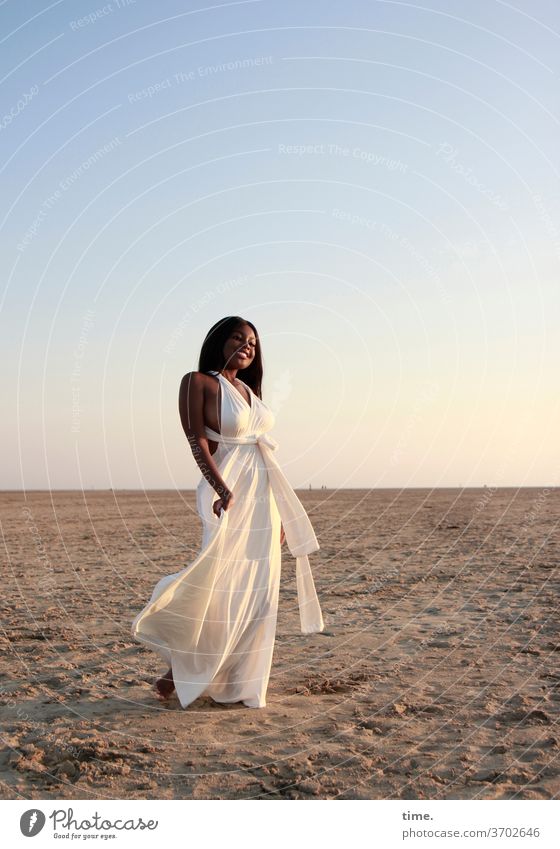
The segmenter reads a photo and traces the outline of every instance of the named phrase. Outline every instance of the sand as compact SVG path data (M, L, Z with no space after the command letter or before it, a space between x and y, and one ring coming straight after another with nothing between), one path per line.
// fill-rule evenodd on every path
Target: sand
M163 706L152 695L153 680L164 669L155 654L130 638L130 625L159 578L189 564L200 548L200 529L193 492L59 492L1 493L4 572L3 629L4 654L0 682L5 747L1 762L3 798L110 799L136 798L429 799L548 799L560 797L560 665L558 545L559 489L300 491L322 547L311 559L327 630L320 634L301 635L295 593L295 562L284 546L277 639L265 709L218 705L203 696L183 711L176 699Z

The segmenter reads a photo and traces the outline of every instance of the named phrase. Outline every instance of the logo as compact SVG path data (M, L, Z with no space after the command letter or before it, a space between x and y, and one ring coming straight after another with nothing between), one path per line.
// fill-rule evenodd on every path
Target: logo
M32 809L25 812L20 819L20 828L23 835L28 836L36 836L41 831L45 824L46 819L44 813L40 810L36 809Z

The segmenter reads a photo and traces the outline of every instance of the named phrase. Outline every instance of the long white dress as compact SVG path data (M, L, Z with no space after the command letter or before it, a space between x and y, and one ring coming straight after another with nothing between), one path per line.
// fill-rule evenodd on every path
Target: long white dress
M156 585L148 604L133 621L132 636L157 652L172 669L176 692L183 709L202 694L222 703L240 701L249 707L264 708L275 640L281 565L280 531L282 522L290 552L296 557L296 577L301 630L306 634L323 630L324 626L307 554L320 549L308 516L272 453L279 445L268 433L276 421L272 412L248 387L251 403L219 372L213 371L220 383L220 434L206 426L207 437L219 444L213 459L235 499L230 508L217 517L211 507L218 496L203 475L197 488L197 510L202 521L203 534L200 552L191 564L179 572L162 578Z

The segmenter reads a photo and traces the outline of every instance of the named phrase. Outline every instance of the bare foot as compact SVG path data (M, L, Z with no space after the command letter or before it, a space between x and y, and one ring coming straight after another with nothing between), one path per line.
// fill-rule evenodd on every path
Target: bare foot
M175 690L174 680L171 667L166 673L155 682L156 697L161 701L167 701Z

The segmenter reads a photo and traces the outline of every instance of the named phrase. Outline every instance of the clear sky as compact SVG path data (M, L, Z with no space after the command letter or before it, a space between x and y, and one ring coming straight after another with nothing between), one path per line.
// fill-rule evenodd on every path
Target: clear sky
M201 479L179 422L177 396L181 376L195 368L206 331L224 315L241 314L258 326L265 362L263 399L275 410L279 460L294 486L362 487L559 485L560 209L559 116L560 10L553 0L507 3L494 0L413 2L252 0L228 3L4 0L0 5L0 147L2 284L0 324L2 367L2 488L192 488Z

